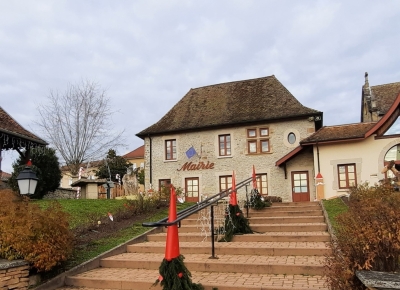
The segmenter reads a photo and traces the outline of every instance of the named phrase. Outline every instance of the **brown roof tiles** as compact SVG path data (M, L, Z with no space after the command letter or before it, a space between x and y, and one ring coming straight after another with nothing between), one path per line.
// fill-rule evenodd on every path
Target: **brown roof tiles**
M251 123L280 120L288 118L292 118L322 114L322 112L303 106L274 76L260 78L219 84L192 89L163 117L156 123L136 135L143 138L147 135L172 132L187 131L197 129L205 129L215 127L228 126Z
M377 122L369 122L367 123L361 123L349 124L333 126L325 126L320 129L312 135L304 139L300 143L301 145L314 144L312 143L323 142L336 141L354 139L364 139L365 135Z
M16 121L0 106L0 139L4 139L2 141L3 149L13 149L22 147L24 146L19 146L18 142L15 142L10 139L13 137L19 138L24 143L27 141L31 142L34 146L37 145L48 145L45 141L25 129ZM8 143L7 141L8 138Z
M144 145L142 145L134 150L122 156L123 158L130 159L137 159L144 158Z
M384 85L371 86L371 89L372 95L375 99L376 103L376 107L379 112L379 116L386 114L386 113L389 109L400 92L400 82L395 82L397 83L383 84Z

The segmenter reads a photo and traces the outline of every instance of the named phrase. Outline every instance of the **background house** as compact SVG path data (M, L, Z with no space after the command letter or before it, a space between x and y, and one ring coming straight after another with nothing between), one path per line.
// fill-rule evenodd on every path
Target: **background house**
M314 185L310 180L314 177L312 150L302 152L295 162L283 168L275 167L275 161L297 147L301 140L311 135L322 126L322 112L304 106L273 76L220 84L191 89L171 110L156 123L136 135L145 140L145 178L146 188L160 189L162 185L171 183L183 189L188 201L197 201L231 187L232 174L235 170L237 182L249 178L254 164L258 178L258 187L262 194L280 196L284 201L313 199ZM243 199L245 193L241 190L238 197Z
M322 127L314 134L300 142L300 146L288 154L282 159L277 162L278 167L295 162L303 150L308 151L312 147L314 163L314 171L322 178L320 190L323 190L325 199L348 193L350 188L359 184L367 182L371 185L377 184L391 174L382 172L383 167L391 160L395 160L396 166L400 167L400 134L389 134L400 114L400 82L370 87L367 72L365 78L365 83L362 90L361 107L361 123Z

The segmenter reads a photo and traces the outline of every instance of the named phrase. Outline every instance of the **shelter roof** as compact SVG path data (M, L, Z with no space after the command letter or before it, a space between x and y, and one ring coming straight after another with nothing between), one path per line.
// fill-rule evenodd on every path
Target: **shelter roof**
M24 128L15 120L0 106L0 148L6 150L10 149L29 148L40 146L44 146L48 145L48 143L34 134L30 132Z

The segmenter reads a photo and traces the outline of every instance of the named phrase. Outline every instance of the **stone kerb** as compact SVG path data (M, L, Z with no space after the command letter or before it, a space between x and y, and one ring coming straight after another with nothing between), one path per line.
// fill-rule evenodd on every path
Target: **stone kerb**
M28 289L29 285L29 266L27 262L23 260L19 260L9 261L4 259L0 259L0 290L7 290L11 289L18 290Z

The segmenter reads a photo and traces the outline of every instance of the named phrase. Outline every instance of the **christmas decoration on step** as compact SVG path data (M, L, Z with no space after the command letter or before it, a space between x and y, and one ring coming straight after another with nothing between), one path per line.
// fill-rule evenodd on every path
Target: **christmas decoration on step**
M246 234L253 233L249 225L248 218L244 217L243 213L240 209L237 202L237 195L236 188L235 175L233 171L232 180L232 187L231 191L229 204L226 209L225 218L225 234L223 238L218 241L223 242L230 242L235 234Z
M203 286L200 284L196 284L191 281L191 274L184 264L184 256L180 254L179 246L178 229L177 223L167 227L167 234L165 256L159 268L159 277L154 284L155 287L159 282L163 290L204 290ZM170 197L170 204L168 220L169 222L177 219L176 206L176 194L175 189L171 184Z
M252 175L253 187L250 193L250 199L249 203L245 203L245 207L250 207L255 209L258 210L271 206L271 202L265 200L259 192L257 188L257 183L255 169L254 164L253 166L253 171Z

